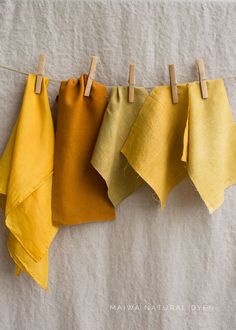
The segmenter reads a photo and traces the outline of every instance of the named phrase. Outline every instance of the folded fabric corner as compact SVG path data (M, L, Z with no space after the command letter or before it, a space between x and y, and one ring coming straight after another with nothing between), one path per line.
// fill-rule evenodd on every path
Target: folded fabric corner
M26 273L33 278L36 283L43 289L48 290L48 254L46 253L44 257L40 261L36 262L31 258L14 236L10 232L7 243L9 253L16 265L15 275L18 276L20 275L22 271Z

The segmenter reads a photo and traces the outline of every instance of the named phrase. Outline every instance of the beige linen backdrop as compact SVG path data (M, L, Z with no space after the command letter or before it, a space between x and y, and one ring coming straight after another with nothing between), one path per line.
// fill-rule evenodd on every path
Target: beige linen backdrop
M236 326L236 186L226 190L224 205L211 216L190 181L186 179L171 193L166 210L161 210L150 188L146 186L123 202L117 209L117 218L114 222L94 223L64 228L58 234L50 250L49 292L42 291L25 273L18 278L14 277L14 266L6 247L7 232L2 212L0 226L0 329L9 330L55 330L59 329L104 330L185 330L192 329L233 330ZM46 73L51 78L66 79L71 76L78 77L83 72L88 70L91 55L100 55L101 62L97 68L96 80L109 85L127 84L128 64L135 61L137 69L136 81L138 85L150 86L168 83L168 63L176 63L178 82L197 80L196 57L205 57L207 77L214 78L236 75L236 2L167 2L150 0L136 1L132 0L56 1L43 0L33 1L14 1L0 0L0 64L28 72L36 71L39 52L47 53ZM0 150L2 151L19 110L26 80L25 76L0 69ZM236 79L227 79L225 82L234 114L236 119ZM48 88L52 109L59 89L59 82L51 82Z

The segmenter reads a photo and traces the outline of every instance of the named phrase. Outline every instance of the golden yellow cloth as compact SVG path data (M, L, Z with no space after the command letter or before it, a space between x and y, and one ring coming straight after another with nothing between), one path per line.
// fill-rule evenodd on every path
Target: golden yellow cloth
M179 99L178 104L172 104L170 86L162 86L154 88L144 104L121 151L136 171L154 190L161 201L161 205L165 206L169 192L188 174L206 205L211 213L221 205L224 199L224 189L230 185L236 183L236 129L227 96L223 80L207 80L208 99L202 100L199 82L178 85Z
M120 202L138 189L144 182L127 162L124 156L119 152L129 133L131 127L138 113L148 94L144 87L135 88L134 103L128 103L128 87L118 86L120 87L113 87L110 92L109 103L107 107L92 156L91 163L102 176L106 182L108 189L108 195L114 206L117 206Z
M93 80L91 92L89 97L84 97L84 92L87 79L87 75L82 75L79 80L71 79L62 82L60 88L58 102L55 153L55 159L53 183L52 203L53 213L53 222L57 224L70 225L91 222L113 220L115 217L115 210L108 197L106 183L99 173L94 169L90 162L92 154L107 103L107 87Z
M23 271L27 272L42 288L47 289L48 285L48 249L57 231L57 227L52 224L51 201L52 180L54 151L54 130L47 92L48 78L43 78L41 95L37 95L34 91L36 77L31 73L28 78L24 94L21 110L6 147L0 160L0 197L1 205L5 211L5 222L10 232L8 240L8 250L16 265L16 273Z

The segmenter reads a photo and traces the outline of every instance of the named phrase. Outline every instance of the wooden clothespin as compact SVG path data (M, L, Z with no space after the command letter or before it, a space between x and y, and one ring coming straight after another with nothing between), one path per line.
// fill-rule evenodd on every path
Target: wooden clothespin
M128 82L129 84L129 88L128 99L129 103L133 103L134 101L134 94L135 78L135 64L130 64L129 69L129 78Z
M202 59L197 59L197 62L199 74L199 78L201 89L202 98L205 99L209 98L208 97L208 93L206 81L205 68L204 60Z
M99 58L96 56L92 56L92 58L89 71L87 82L85 90L84 95L85 96L89 97L90 95L92 84L93 81L95 76L96 66Z
M36 79L35 88L35 92L36 94L40 94L41 92L42 82L45 69L46 57L46 55L44 54L40 54L39 58L38 69Z
M172 99L173 104L177 104L178 102L178 95L177 86L176 77L175 66L174 64L170 64L169 67L170 84L171 87Z

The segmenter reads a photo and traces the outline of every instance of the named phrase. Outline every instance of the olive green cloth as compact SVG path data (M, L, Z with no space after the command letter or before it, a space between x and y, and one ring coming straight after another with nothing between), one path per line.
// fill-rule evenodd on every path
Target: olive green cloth
M111 88L109 101L103 120L95 147L92 155L91 162L94 167L105 180L108 188L108 195L112 203L116 206L124 199L137 190L144 182L128 163L124 156L121 154L120 150L125 141L143 103L148 95L148 92L142 87L135 87L134 103L128 103L128 87L119 86Z

